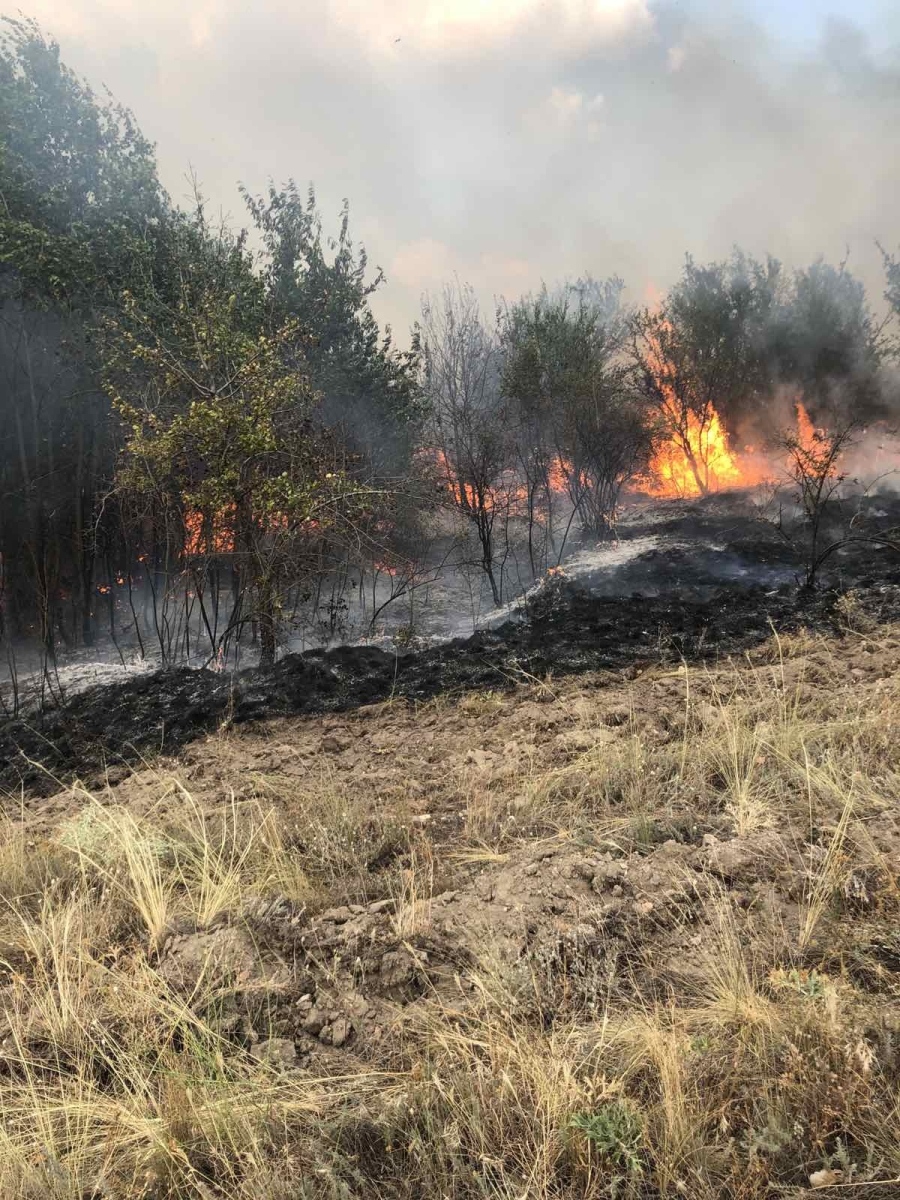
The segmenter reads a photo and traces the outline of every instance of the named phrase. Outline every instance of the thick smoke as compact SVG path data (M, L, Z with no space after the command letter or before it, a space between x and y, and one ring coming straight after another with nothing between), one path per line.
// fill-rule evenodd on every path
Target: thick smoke
M269 176L316 180L325 212L337 211L342 195L352 198L355 229L389 277L379 308L403 338L423 292L455 274L472 281L488 303L494 294L516 295L565 276L621 274L638 300L650 282L664 289L675 279L686 250L701 260L724 257L736 242L758 257L770 252L793 266L845 256L877 300L884 286L875 238L895 246L900 167L894 144L900 109L900 55L891 45L898 18L888 15L872 32L846 19L826 19L797 5L771 7L768 27L754 17L760 5L649 4L636 0L589 4L581 0L520 0L484 5L434 0L418 3L333 1L314 8L270 0L249 7L237 0L208 0L189 15L173 0L146 6L99 6L96 0L33 0L26 7L60 37L64 58L91 78L104 80L158 142L165 183L180 197L189 163L197 172L213 204L239 215L236 181L260 190Z

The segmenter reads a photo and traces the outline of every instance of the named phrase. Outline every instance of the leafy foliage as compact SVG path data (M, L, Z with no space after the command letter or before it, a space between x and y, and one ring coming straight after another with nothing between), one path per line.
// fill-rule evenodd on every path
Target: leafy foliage
M594 1112L576 1114L570 1120L569 1129L581 1134L594 1150L611 1165L621 1170L632 1180L640 1178L643 1173L641 1150L643 1139L642 1124L638 1115L631 1107L620 1101L612 1101L602 1105Z
M512 308L505 329L504 389L515 401L527 448L526 472L549 492L552 472L563 475L572 502L586 531L600 536L613 526L621 488L648 459L650 431L645 412L630 386L627 367L622 354L626 327L621 298L623 282L615 277L602 283L587 278L553 295L545 290L536 297L524 299Z
M343 426L344 433L384 469L406 464L417 437L423 407L417 381L418 358L415 343L408 353L394 348L389 327L382 336L369 301L385 278L379 269L369 281L366 250L357 250L349 235L349 205L343 205L337 239L325 239L313 188L304 202L293 180L280 191L271 185L266 197L253 197L245 190L243 194L266 251L263 275L273 307L282 319L295 318L308 336L307 352L310 368L322 398L322 417L329 424Z
M261 281L247 277L247 298L258 303L240 304L237 293L223 291L214 275L198 273L183 280L180 299L163 324L127 295L122 316L106 322L106 385L116 410L129 427L119 477L120 486L181 517L180 539L190 552L227 553L235 557L263 634L264 657L273 659L280 594L302 574L302 544L305 532L320 529L325 520L322 490L337 491L340 474L327 470L323 447L310 422L314 399L303 355L303 338L296 319L269 326ZM241 262L241 248L224 245L225 258ZM196 537L196 525L201 524L206 535Z
M6 21L0 54L0 266L7 287L0 346L10 408L0 458L5 510L0 519L0 554L15 565L3 580L16 602L5 609L19 625L35 605L47 643L68 626L60 605L71 602L81 638L91 641L97 595L111 596L112 583L97 583L98 573L123 585L180 570L185 560L229 555L239 622L256 622L270 655L285 586L304 586L313 556L323 567L322 542L341 516L372 525L378 490L373 474L407 473L421 408L415 349L401 353L381 331L368 303L382 276L369 281L366 257L350 241L346 206L337 240L326 240L312 191L304 204L293 185L247 204L264 240L262 256L249 252L246 235L209 225L200 196L191 212L173 208L158 182L154 151L127 110L109 98L101 99L60 60L58 46L31 21ZM200 596L207 568L196 567L192 590ZM159 632L158 598L154 590L153 619Z
M883 329L869 310L864 287L847 269L845 262L836 267L820 260L794 274L786 302L779 307L769 338L779 377L792 384L815 419L832 424L870 420L884 415L879 374L884 356Z
M58 44L45 38L35 21L4 19L5 34L0 42L0 195L0 260L14 269L22 287L33 300L68 302L101 289L108 292L122 275L120 260L133 254L135 241L166 216L167 201L158 181L153 146L143 137L130 111L110 99L99 103L90 88L60 61Z

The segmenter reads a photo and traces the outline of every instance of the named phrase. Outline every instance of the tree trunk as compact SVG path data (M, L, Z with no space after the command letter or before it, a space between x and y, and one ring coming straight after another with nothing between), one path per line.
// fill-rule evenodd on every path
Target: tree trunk
M277 622L275 595L270 581L266 580L260 583L258 590L258 622L260 651L259 666L262 670L275 666Z

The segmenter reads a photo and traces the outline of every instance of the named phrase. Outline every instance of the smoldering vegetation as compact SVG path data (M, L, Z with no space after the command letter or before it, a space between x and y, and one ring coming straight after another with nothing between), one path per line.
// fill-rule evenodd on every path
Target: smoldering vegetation
M900 556L866 535L881 527L886 502L894 520L900 521L900 500L882 498L856 506L856 540L840 546L824 569L817 589L799 587L805 560L772 528L763 531L742 494L642 507L626 518L628 539L621 542L616 566L595 552L572 556L570 569L552 574L476 634L403 649L361 643L285 653L272 667L225 671L177 666L71 692L64 702L0 723L0 786L11 794L52 795L66 779L95 784L124 777L158 754L173 754L206 734L281 717L342 713L385 702L416 707L440 695L460 696L486 690L499 696L541 680L602 671L640 675L650 664L717 663L739 660L774 633L842 636L847 630L848 611L870 625L900 621ZM638 552L629 558L622 550L632 544Z
M679 281L651 306L634 306L621 279L584 277L501 302L490 317L462 281L426 298L405 350L375 321L370 300L383 278L352 239L346 205L332 235L312 193L273 184L260 196L244 190L247 229L213 223L199 191L193 208L177 208L158 183L155 155L130 112L92 93L35 24L6 21L2 53L2 361L5 415L0 432L0 642L5 666L0 698L9 718L60 704L90 681L92 663L122 664L137 676L186 667L223 675L215 694L231 689L233 674L257 666L269 677L279 658L352 644L379 646L391 662L418 651L431 689L453 679L435 642L498 624L519 601L533 617L543 580L596 552L598 570L579 583L605 598L670 590L672 607L712 586L841 586L844 552L886 563L894 546L891 494L897 474L898 378L892 316L880 318L846 261L793 267L736 250L725 260L701 264L687 256ZM673 542L675 522L652 507L663 502L742 494L747 502L713 547L698 521L693 557ZM647 535L664 536L658 578L649 564L601 578L605 547ZM883 252L887 313L900 311L900 265ZM736 540L780 560L778 570L721 551Z

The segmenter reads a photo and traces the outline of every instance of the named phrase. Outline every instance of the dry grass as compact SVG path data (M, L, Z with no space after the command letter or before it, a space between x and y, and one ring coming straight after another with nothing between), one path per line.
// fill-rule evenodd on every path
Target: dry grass
M280 839L288 859L311 883L319 894L327 893L331 899L362 903L384 895L384 887L373 864L391 862L407 844L408 812L399 806L388 817L373 806L371 796L353 791L326 762L318 766L310 779L301 782L253 776L257 795L278 807L279 819L271 825L269 835Z
M391 924L397 937L405 941L427 930L431 925L432 903L434 888L434 858L431 846L427 841L419 840L411 845L407 865L400 868L398 879L392 884L391 892L394 903Z
M51 1198L386 1200L577 1200L589 1197L762 1197L795 1193L819 1170L848 1183L900 1176L900 1056L895 797L900 778L900 686L889 671L874 672L864 691L847 673L843 648L800 636L775 642L742 665L662 674L631 690L623 722L603 726L604 693L568 704L567 727L599 734L587 750L524 758L515 774L461 773L457 790L458 822L444 845L408 832L406 811L384 815L328 767L295 781L255 774L249 801L227 792L209 805L176 775L158 777L159 803L139 815L110 795L73 795L76 815L37 835L13 813L0 828L0 1200ZM406 1008L393 1034L315 1069L285 1071L256 1057L221 1021L229 990L211 966L191 990L174 986L163 965L172 929L247 928L257 901L289 901L299 910L390 896L386 925L397 944L422 946L441 936L435 900L446 875L463 887L538 851L537 837L639 866L665 837L700 848L709 832L731 846L777 836L785 862L754 877L706 876L693 867L666 884L667 901L638 923L605 892L576 917L594 932L564 954L526 944L514 959L492 944ZM514 702L490 694L421 710L431 720L506 719ZM855 646L875 655L897 651L895 633L862 629L851 600L844 614ZM548 891L544 935L565 923L565 881Z
M4 923L5 1021L2 1044L5 1069L0 1088L0 1192L3 1197L255 1195L254 1168L296 1171L310 1160L292 1141L317 1118L370 1088L377 1076L343 1079L282 1078L221 1037L215 1022L219 986L201 970L200 983L189 996L174 990L158 968L158 950L174 920L187 918L201 928L228 913L237 920L246 901L289 883L308 886L289 861L270 812L242 810L231 801L219 814L204 813L187 792L177 820L142 820L85 794L80 818L62 827L53 851L62 870L38 898L28 885L39 878L43 848L21 844L2 881L7 910Z

